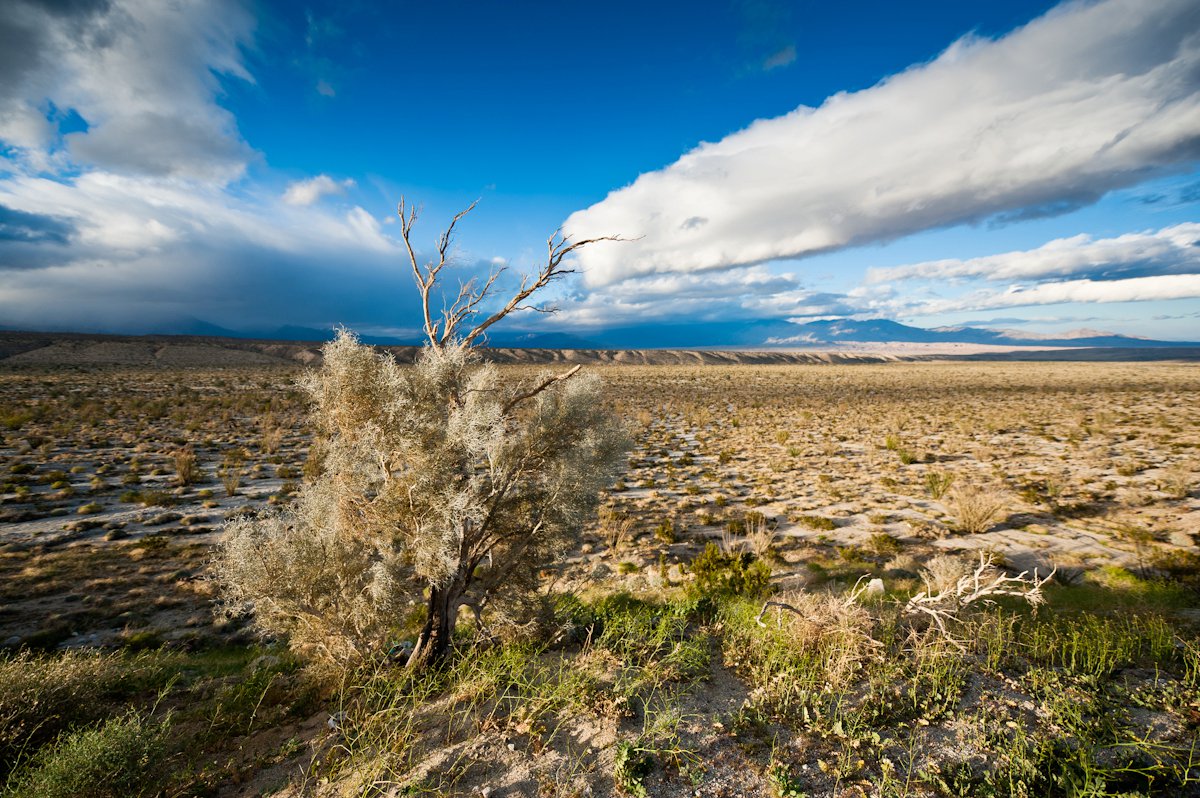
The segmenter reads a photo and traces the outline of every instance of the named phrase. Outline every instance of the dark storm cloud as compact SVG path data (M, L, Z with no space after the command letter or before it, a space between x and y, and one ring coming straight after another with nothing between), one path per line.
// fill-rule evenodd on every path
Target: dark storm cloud
M15 1L0 16L0 140L38 170L69 155L76 166L225 183L240 176L253 153L240 137L234 117L215 101L221 90L219 75L252 81L243 64L242 47L249 44L255 21L240 0L168 3L161 0L59 0L55 2ZM86 122L86 131L71 133L64 152L57 127L60 119L73 113Z
M0 243L9 242L67 244L75 228L70 220L65 218L24 212L0 204ZM0 269L6 265L0 259Z

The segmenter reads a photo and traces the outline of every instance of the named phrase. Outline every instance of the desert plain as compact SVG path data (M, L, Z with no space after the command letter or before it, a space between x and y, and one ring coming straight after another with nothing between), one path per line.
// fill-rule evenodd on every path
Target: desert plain
M444 672L414 685L380 658L371 671L331 682L238 618L217 612L209 568L226 520L288 502L314 467L297 363L265 357L228 364L0 363L0 775L13 795L49 794L57 772L113 746L135 757L136 795L617 795L652 796L1200 795L1200 371L1194 363L918 361L792 364L594 365L634 444L625 469L568 556L543 571L547 612L522 634L473 651ZM1024 596L987 595L939 620L914 608L913 596L945 593L973 576L1039 585L1036 607ZM501 364L505 379L528 379L549 365Z

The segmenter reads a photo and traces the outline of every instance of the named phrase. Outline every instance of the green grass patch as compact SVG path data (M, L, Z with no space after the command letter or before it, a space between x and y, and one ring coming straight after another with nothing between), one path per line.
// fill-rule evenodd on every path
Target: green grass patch
M156 794L170 772L163 769L163 759L167 749L168 720L158 721L132 713L106 721L98 726L63 735L59 740L39 753L30 767L7 794L13 798L134 798Z

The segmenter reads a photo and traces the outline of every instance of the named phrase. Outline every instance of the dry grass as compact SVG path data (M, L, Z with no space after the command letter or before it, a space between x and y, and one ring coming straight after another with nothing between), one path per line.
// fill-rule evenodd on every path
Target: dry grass
M956 526L959 531L968 534L979 534L987 531L1001 516L1008 504L1008 499L1003 493L993 488L974 485L963 485L954 489L950 495L950 508L956 519Z

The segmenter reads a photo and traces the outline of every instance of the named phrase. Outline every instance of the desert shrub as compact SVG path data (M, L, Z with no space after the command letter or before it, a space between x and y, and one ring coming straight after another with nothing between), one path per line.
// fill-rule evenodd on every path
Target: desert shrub
M809 515L800 515L795 518L796 522L800 523L812 529L826 531L830 531L836 529L837 525L835 521L829 518L823 516Z
M757 559L765 559L773 553L777 535L777 527L772 523L761 513L756 513L752 516L747 514L745 544Z
M540 393L519 416L503 410L523 388L502 388L493 368L482 366L467 348L428 349L413 369L404 370L343 333L326 348L324 369L305 384L314 400L316 421L325 435L327 454L323 478L302 486L294 506L231 523L216 566L229 609L253 606L255 621L265 632L288 636L298 651L336 662L352 661L384 648L396 620L430 588L438 595L440 634L449 635L461 604L491 609L501 623L536 583L537 571L561 552L589 514L623 447L623 436L600 407L597 381L581 377ZM446 407L443 398L454 392L465 397L461 408Z
M287 636L297 651L343 665L386 649L397 619L415 604L428 609L408 663L419 666L446 657L462 606L471 608L478 628L502 626L528 616L540 571L564 552L596 510L600 491L610 484L628 446L622 426L605 408L597 376L577 376L578 367L557 375L543 374L531 383L504 384L494 366L483 364L475 347L483 332L560 274L562 259L584 243L552 242L547 263L532 282L526 280L508 305L468 330L462 328L494 284L495 275L479 292L469 283L435 323L430 302L450 244L453 222L439 242L440 262L421 267L412 254L413 271L424 302L426 344L410 368L401 367L391 355L377 353L343 329L323 350L323 366L300 382L312 404L313 428L322 453L321 474L305 484L291 507L231 523L214 565L227 609L253 613L255 623L264 633ZM416 213L403 216L401 230L406 242Z
M6 411L0 415L0 426L8 430L19 430L23 426L34 418L34 413L27 411Z
M172 452L172 459L175 472L175 481L178 486L185 486L190 485L198 479L200 475L197 459L195 452L191 447L184 447Z
M140 503L148 507L155 506L167 507L179 504L179 499L170 493L159 490L145 490L141 491L124 491L119 497L122 502Z
M756 597L762 596L768 591L771 572L769 566L749 552L723 552L717 544L710 542L701 554L691 561L690 568L695 580L689 585L689 591L696 596L710 598L725 598L737 596Z
M934 594L941 593L955 588L961 578L967 575L971 569L969 563L961 557L951 554L939 554L931 558L926 562L921 574L926 586L927 592Z
M637 523L636 518L618 511L613 506L603 506L599 512L599 531L609 547L614 552L622 549L631 539Z
M988 530L1007 505L1006 497L994 489L969 484L956 487L950 494L950 504L951 510L957 520L956 530L968 534L979 534Z
M236 495L240 487L244 471L238 464L236 460L227 457L218 470L218 475L226 492L226 495L230 497Z
M872 534L867 546L871 553L879 557L890 557L900 552L901 548L901 543L894 537L884 532L880 532Z
M1189 497L1195 484L1196 477L1191 468L1185 463L1177 463L1164 471L1159 481L1159 487L1171 497L1177 499L1185 499Z
M404 565L401 555L376 546L369 538L342 533L329 518L336 510L336 499L328 487L317 484L303 489L294 505L253 517L243 516L228 522L217 566L228 609L253 611L256 625L267 633L287 636L292 647L301 654L331 662L347 662L363 658L373 646L382 647L394 625L413 601L397 588Z
M25 771L18 775L10 795L14 798L131 798L156 794L167 772L160 766L167 748L166 741L169 719L158 722L133 713L110 719L100 726L67 734L40 752Z
M656 525L654 529L654 537L661 542L669 544L675 542L677 538L677 520L674 516L665 518Z
M934 471L931 470L925 474L924 483L927 491L933 500L941 500L951 486L954 480L954 474L948 472Z

